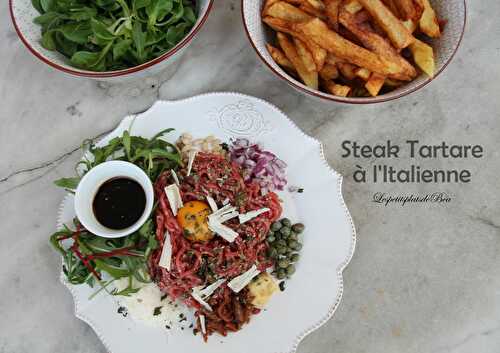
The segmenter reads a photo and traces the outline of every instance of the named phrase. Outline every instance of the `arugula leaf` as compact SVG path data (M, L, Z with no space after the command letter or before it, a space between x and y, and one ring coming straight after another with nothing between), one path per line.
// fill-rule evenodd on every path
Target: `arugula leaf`
M147 262L151 254L158 246L156 238L153 214L149 218L138 231L126 237L114 239L106 239L95 235L83 229L78 232L73 232L67 227L53 234L50 238L50 242L55 249L63 255L64 263L63 271L69 282L73 284L81 284L86 283L90 285L97 283L101 286L100 290L104 290L111 281L105 282L94 276L88 266L92 267L98 274L106 273L114 279L129 277L129 286L120 292L111 292L115 295L124 295L131 294L138 290L132 283L132 279L148 284L151 280L148 273ZM108 160L117 159L115 155L119 154L118 159L132 162L141 168L148 174L152 181L156 180L163 170L175 168L181 164L180 153L174 145L160 138L165 134L174 129L165 129L149 139L138 136L132 136L126 130L121 137L116 137L110 140L107 145L97 148L91 140L85 140L81 147L88 152L89 156L76 164L83 168L82 175L94 167ZM72 190L77 189L80 177L58 179L54 184ZM72 247L67 248L67 242L73 242L83 257L94 255L94 259L90 257L87 265L77 256ZM81 228L76 219L73 226Z
M79 177L75 177L71 178L63 178L59 179L54 182L55 184L56 185L63 188L71 190L76 190L76 189L81 178Z

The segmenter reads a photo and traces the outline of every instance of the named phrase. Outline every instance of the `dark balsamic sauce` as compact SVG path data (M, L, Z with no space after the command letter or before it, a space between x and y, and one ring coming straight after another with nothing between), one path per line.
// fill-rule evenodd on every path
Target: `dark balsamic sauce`
M146 204L146 195L144 190L138 182L129 178L123 177L117 177L104 182L99 188L93 200L93 211L96 218L100 224L110 229L117 230L128 228L138 221L144 212Z

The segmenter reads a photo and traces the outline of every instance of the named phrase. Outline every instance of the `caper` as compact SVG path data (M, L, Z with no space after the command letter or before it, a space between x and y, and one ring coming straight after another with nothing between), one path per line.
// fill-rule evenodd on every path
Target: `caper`
M286 270L282 268L280 268L277 272L277 278L281 280L285 278L286 276Z
M288 240L287 245L290 248L294 250L295 250L295 247L298 243L298 241L294 240Z
M287 227L283 227L280 229L280 233L284 236L287 237L289 236L291 232L291 228Z
M269 231L267 235L267 236L271 236L274 235L274 231L270 230Z
M287 257L291 256L294 252L294 250L290 248L288 248L287 251L286 256L287 254Z
M282 239L281 239L276 242L277 246L283 247L287 247L287 245L288 245L286 241Z
M299 261L300 257L301 256L297 253L295 253L291 255L290 260L291 262L295 262L294 263Z
M298 251L302 249L302 244L298 242L294 245L294 246L293 248Z
M290 264L289 261L285 259L282 259L278 261L278 266L281 268L287 268L289 265Z
M286 227L291 227L292 223L291 223L290 219L286 218L282 218L284 219L281 219L281 224Z
M267 237L267 241L270 243L273 243L276 239L274 235L270 235Z
M276 248L272 247L270 248L269 248L268 252L268 256L271 258L276 258L278 256L278 252Z
M297 223L293 225L292 228L293 231L299 234L303 232L305 228L305 225L301 223Z
M278 221L274 222L271 226L271 230L274 232L279 231L282 226L283 225L279 222Z
M278 247L277 250L278 254L282 255L286 254L287 250L287 248L285 247Z
M296 269L294 265L290 264L291 265L287 266L286 270L286 274L289 276L295 273Z
M297 233L293 232L291 232L288 238L288 240L293 240L297 241L298 240L298 236Z

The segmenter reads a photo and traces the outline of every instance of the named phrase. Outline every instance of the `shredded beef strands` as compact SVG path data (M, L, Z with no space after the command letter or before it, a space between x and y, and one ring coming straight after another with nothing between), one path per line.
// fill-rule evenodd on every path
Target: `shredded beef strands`
M272 222L280 217L282 210L277 194L270 192L262 196L260 186L254 183L245 183L239 166L220 155L208 153L199 153L194 161L190 177L186 175L186 170L179 171L181 197L183 201L205 200L207 193L220 205L227 199L242 213L267 207L269 211L241 225L236 217L224 223L240 235L232 244L217 236L207 243L192 243L183 236L183 232L172 212L163 188L172 183L171 172L166 170L155 182L155 194L158 201L158 207L156 211L156 236L160 246L151 255L149 264L150 274L161 290L173 299L182 299L187 305L197 309L197 315L206 315L206 338L215 332L225 336L229 332L236 331L249 321L251 315L260 312L250 304L251 300L247 288L236 294L224 284L213 293L208 302L212 308L212 313L204 308L190 296L193 287L209 285L219 278L231 279L247 271L253 264L257 264L258 270L263 271L272 265L265 256L268 246L264 240ZM169 232L172 244L172 266L170 271L158 266L163 246L165 230Z

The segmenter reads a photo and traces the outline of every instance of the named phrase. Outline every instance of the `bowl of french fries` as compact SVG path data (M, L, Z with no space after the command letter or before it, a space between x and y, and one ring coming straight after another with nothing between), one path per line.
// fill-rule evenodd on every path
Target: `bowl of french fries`
M465 0L246 0L242 0L242 12L244 25L251 43L258 55L275 74L300 91L323 99L348 103L376 103L395 99L416 91L437 77L452 59L458 48L465 29L466 11Z

